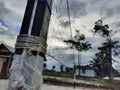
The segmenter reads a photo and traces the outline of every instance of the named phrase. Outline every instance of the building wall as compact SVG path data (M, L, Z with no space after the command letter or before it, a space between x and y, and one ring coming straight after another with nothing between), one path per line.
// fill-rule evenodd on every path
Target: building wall
M96 74L94 70L90 69L83 69L85 70L80 69L80 76L95 77L96 75ZM79 75L79 69L76 69L76 75Z

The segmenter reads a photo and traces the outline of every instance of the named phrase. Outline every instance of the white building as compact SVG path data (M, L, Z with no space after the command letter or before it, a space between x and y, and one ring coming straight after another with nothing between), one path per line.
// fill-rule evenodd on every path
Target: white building
M85 66L76 66L76 75L79 76L92 77L96 77L97 76L97 72L98 68L94 67L92 67L87 65Z

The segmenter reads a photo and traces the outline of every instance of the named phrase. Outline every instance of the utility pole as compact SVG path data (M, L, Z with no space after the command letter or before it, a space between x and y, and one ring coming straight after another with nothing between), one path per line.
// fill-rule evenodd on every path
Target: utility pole
M15 47L15 52L10 70L10 79L9 83L8 88L7 90L40 90L42 82L42 78L43 64L45 57L47 45L46 43L48 30L50 18L51 14L52 0L28 0L26 9L22 25L20 32L20 34L18 35Z

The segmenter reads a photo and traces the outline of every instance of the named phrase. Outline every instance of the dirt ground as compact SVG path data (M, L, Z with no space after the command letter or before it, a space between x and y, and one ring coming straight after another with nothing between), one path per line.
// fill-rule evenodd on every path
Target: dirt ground
M65 86L66 87L62 86L59 86L46 84L43 84L42 89L40 90L106 90L104 89L97 89L93 88L95 89L89 88L85 87L87 88L79 87L78 89L78 87L74 89L73 87L69 87ZM0 90L6 90L7 89L8 81L9 80L0 80Z
M68 87L58 86L52 85L44 84L42 90L107 90L105 89L97 89L93 88L95 89L91 88L79 87L80 88L76 87L78 88Z

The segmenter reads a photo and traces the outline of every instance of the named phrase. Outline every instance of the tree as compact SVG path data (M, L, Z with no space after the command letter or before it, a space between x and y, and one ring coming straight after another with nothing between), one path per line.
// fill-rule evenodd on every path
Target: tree
M64 72L63 68L65 67L62 65L60 65L60 70L62 74Z
M105 41L102 45L104 46L97 48L103 52L105 53L103 54L105 54L108 61L109 75L110 75L109 78L111 80L113 80L112 63L112 51L114 51L115 52L118 47L119 49L120 46L116 44L118 44L118 41L113 41L112 38L114 32L112 32L114 31L109 29L109 25L107 24L103 25L103 24L102 20L97 20L99 21L95 22L95 25L93 30L91 31L95 34L98 34L103 37L105 38L106 42Z
M97 58L92 58L94 59L90 61L90 65L94 67L97 67L98 68L97 75L100 76L101 67L101 63L100 60L96 59Z
M94 55L96 56L92 58L94 59L90 61L90 65L94 66L92 67L97 67L98 68L97 75L102 77L106 76L104 75L108 72L106 68L108 65L107 66L108 63L104 54L105 53L99 52ZM105 73L103 72L107 72Z
M55 66L52 66L52 71L55 71Z
M43 70L45 71L47 68L47 64L45 62L43 65Z
M65 67L65 72L71 74L74 72L73 68L67 67Z
M74 48L78 51L86 51L90 49L91 48L91 44L87 41L85 41L85 35L84 34L80 34L78 30L76 30L76 34L77 33L74 37L74 39L64 40L64 42L68 43L66 44L71 44L72 45L71 48Z
M70 44L71 44L71 48L74 49L75 49L79 52L80 50L80 52L89 50L90 48L91 50L91 44L87 41L85 41L85 35L84 34L80 34L79 30L76 30L76 34L73 39L65 40L64 41L65 43ZM78 56L78 66L79 64L79 54ZM80 69L79 71L79 76L80 74Z
M74 49L76 49L78 52L78 66L79 64L79 52L86 51L90 49L91 48L91 44L87 41L85 41L85 35L84 34L80 34L80 31L78 30L76 30L76 36L75 34L74 39L65 40L64 42L68 44L71 44L71 48ZM80 68L79 70L79 76L80 74Z

